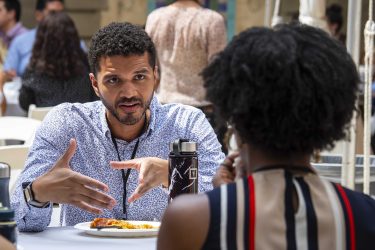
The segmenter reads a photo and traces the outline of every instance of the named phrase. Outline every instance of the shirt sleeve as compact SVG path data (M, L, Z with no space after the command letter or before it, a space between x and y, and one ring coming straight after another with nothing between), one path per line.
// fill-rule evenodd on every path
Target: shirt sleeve
M50 223L52 211L52 206L45 208L39 208L31 206L25 201L22 187L22 183L27 182L31 182L51 169L57 160L63 153L66 149L57 146L56 142L66 141L66 147L68 146L70 138L69 127L66 123L67 115L66 109L63 108L66 104L57 107L50 111L45 118L42 124L37 131L35 138L29 152L25 167L22 173L17 180L15 190L11 197L11 206L15 211L15 218L19 231L43 231Z
M187 134L186 138L189 138L189 140L197 142L198 146L198 172L199 188L199 192L203 192L208 191L213 189L212 182L212 178L216 171L220 163L224 160L225 156L221 149L221 146L213 129L202 111L198 110L195 114L195 118L189 119L191 121L187 127Z
M88 50L86 45L84 41L82 40L80 40L80 45L82 50L86 53L88 53Z
M208 61L211 61L213 56L218 53L222 51L225 47L227 43L226 24L225 26L224 18L219 14L215 13L216 15L211 19L212 21L209 27L210 27L208 33L209 33L208 40Z
M18 42L17 37L11 44L8 51L7 55L5 58L3 69L5 71L14 70L18 73L16 74L19 75L18 65L20 65L20 54L18 50L18 47L20 43Z

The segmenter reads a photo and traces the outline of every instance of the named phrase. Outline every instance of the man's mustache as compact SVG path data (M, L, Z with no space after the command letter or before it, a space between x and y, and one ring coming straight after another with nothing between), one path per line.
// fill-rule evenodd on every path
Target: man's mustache
M116 106L120 105L121 104L135 103L139 103L142 106L144 106L143 101L142 99L134 97L130 98L122 97L124 98L122 98L116 102Z

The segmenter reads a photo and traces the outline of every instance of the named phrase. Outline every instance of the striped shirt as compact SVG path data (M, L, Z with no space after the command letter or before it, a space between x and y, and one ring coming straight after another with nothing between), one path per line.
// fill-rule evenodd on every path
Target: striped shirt
M209 231L203 249L220 249L227 250L236 249L240 250L247 249L325 249L334 250L375 249L375 200L368 196L342 187L322 179L314 173L293 174L283 169L271 169L264 171L258 172L228 185L224 185L207 193L210 206L210 220ZM293 207L293 193L296 193L298 204L297 212Z

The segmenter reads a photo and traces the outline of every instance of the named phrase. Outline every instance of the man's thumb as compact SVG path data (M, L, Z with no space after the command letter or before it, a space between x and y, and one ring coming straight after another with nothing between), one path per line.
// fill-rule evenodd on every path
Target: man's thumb
M58 162L60 163L58 164L55 165L57 166L64 167L68 166L71 159L75 153L77 145L77 143L75 139L73 138L71 139L70 140L69 145L68 147Z

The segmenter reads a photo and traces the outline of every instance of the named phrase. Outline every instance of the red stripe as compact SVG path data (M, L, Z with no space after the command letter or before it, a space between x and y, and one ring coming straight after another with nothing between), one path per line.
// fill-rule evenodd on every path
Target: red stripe
M355 250L355 232L354 219L352 209L350 203L344 190L339 184L336 184L336 186L344 202L344 203L348 217L349 222L350 240L350 248L351 250Z
M250 174L248 177L249 199L249 245L249 250L254 250L255 248L255 193L254 180L252 176Z

